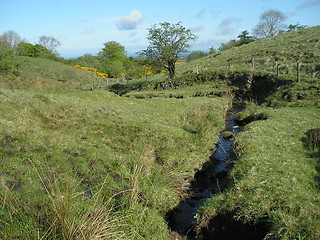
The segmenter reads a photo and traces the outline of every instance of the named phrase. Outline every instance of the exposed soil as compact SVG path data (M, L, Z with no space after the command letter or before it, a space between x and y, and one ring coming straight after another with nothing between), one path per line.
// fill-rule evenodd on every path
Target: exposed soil
M233 213L227 213L222 215L219 215L211 219L207 227L202 229L200 234L199 234L197 239L202 240L214 239L217 240L257 240L272 239L267 237L269 231L269 227L266 223L262 222L254 224L255 223L246 223L233 219Z

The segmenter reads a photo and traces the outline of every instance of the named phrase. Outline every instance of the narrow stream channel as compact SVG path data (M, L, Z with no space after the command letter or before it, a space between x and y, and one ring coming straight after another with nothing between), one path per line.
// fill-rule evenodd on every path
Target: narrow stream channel
M234 138L232 135L226 134L231 132L235 135L241 132L241 128L234 122L233 116L236 111L232 109L227 116L225 130L220 133L218 142L216 145L216 149L210 157L210 161L205 164L201 170L196 173L194 178L190 183L187 190L188 196L184 201L180 202L178 206L166 214L166 217L169 227L172 231L177 233L185 239L192 240L196 240L196 234L194 230L195 218L194 218L199 208L207 198L209 198L214 194L221 191L220 181L227 175L233 162L236 160L236 155L233 148Z

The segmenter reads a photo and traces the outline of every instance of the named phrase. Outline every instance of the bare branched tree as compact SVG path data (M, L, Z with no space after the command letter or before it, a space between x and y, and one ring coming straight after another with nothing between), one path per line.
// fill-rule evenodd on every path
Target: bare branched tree
M6 43L12 48L16 48L19 44L20 43L26 41L20 37L19 34L11 30L11 31L4 32L1 36L0 34L0 42L2 42Z
M269 37L274 36L285 30L286 26L284 24L286 17L281 11L270 9L262 14L260 17L260 21L258 25L253 30L254 34L258 37Z
M55 52L56 48L60 46L61 46L61 45L60 41L53 37L41 36L39 39L39 44L46 48L52 52Z

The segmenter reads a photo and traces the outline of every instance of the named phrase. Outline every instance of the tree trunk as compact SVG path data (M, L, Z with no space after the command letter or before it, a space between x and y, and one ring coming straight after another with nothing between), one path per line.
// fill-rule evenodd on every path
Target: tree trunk
M168 61L168 65L169 77L171 79L174 77L175 73L175 61Z

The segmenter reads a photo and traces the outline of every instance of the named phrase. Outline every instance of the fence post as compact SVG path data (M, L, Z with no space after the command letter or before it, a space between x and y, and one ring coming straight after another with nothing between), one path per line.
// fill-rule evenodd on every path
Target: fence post
M252 69L254 69L255 68L254 64L254 60L255 59L251 58Z
M300 64L301 63L297 62L297 81L300 82Z

